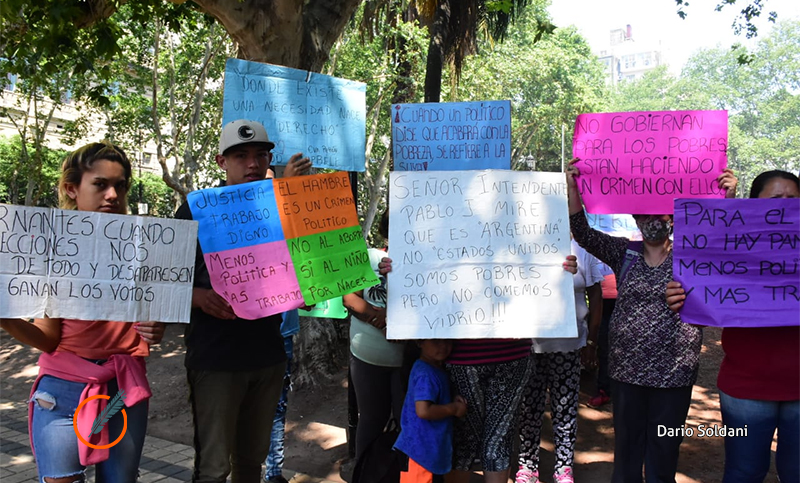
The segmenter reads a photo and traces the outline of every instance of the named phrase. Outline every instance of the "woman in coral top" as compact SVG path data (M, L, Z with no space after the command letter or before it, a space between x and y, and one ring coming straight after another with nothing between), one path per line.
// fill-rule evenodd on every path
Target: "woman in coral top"
M165 325L155 322L129 323L42 318L32 321L2 319L0 326L19 341L44 351L39 360L40 373L32 389L29 405L29 431L40 480L49 483L83 482L86 465L96 465L96 482L101 483L132 483L136 481L145 434L150 390L145 373L144 357L149 355L149 345L161 341ZM59 186L60 208L119 214L127 214L126 196L131 183L131 163L120 148L104 142L86 145L69 155L63 163ZM127 417L127 429L121 441L108 449L93 448L79 440L73 428L73 416L82 400L97 394L114 396L121 390L125 391L124 407ZM123 416L119 412L110 419L103 430L90 436L93 421L109 401L94 399L82 407L78 414L78 433L93 446L107 445L123 432Z

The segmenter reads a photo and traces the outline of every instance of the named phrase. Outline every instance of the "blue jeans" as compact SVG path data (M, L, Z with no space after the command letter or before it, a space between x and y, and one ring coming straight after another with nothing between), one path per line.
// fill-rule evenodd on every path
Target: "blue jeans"
M265 475L265 479L271 478L282 475L282 470L285 457L285 423L288 399L288 394L291 389L291 363L293 356L293 336L284 337L284 345L287 357L286 369L284 377L284 384L275 413L272 427L270 448L268 456L265 462L266 468Z
M31 401L34 405L32 421L32 439L36 456L37 469L41 483L46 478L58 478L84 474L85 467L80 464L78 450L79 442L73 428L73 415L80 402L80 396L86 384L73 382L49 376L43 376ZM117 444L109 449L109 459L96 465L96 483L136 483L147 423L148 402L144 401L130 408L124 407L128 420L127 430L122 440ZM108 421L109 437L112 442L122 432L123 418L122 413L117 413ZM118 391L116 379L108 382L108 393L112 398Z
M777 428L778 434L778 442L776 454L776 467L781 483L800 483L800 401L769 401L741 399L730 396L720 391L720 401L723 423L727 428L747 428L747 436L725 437L725 469L723 483L746 483L755 482L762 483L770 467L772 440Z

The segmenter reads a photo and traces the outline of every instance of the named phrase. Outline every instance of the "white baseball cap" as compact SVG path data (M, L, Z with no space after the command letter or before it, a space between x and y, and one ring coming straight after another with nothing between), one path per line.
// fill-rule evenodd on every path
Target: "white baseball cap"
M276 145L269 140L266 130L260 122L242 119L228 123L223 127L220 139L219 154L224 154L228 149L242 144L259 143L266 143L271 151Z

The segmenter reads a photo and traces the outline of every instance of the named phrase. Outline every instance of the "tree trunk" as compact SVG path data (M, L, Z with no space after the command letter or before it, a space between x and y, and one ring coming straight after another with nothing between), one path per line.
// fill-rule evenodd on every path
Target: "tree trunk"
M450 4L449 0L441 0L437 6L433 23L431 27L431 38L428 51L425 84L425 102L440 102L441 88L442 73L448 40L450 16Z
M195 0L201 9L218 20L239 46L239 58L319 72L327 59L332 45L338 38L361 0L312 0L308 2L293 1L249 0L233 3L227 0Z
M341 369L347 365L349 352L348 340L349 324L348 320L344 320L309 317L300 317L301 330L295 339L292 382L300 387L307 385L314 386L325 380L329 380L340 373Z

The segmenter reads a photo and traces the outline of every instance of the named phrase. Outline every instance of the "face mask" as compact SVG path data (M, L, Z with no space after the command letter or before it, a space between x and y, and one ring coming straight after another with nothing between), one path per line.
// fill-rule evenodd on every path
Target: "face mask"
M651 218L641 224L641 230L644 241L655 242L662 241L669 237L672 229L670 222L657 218Z

